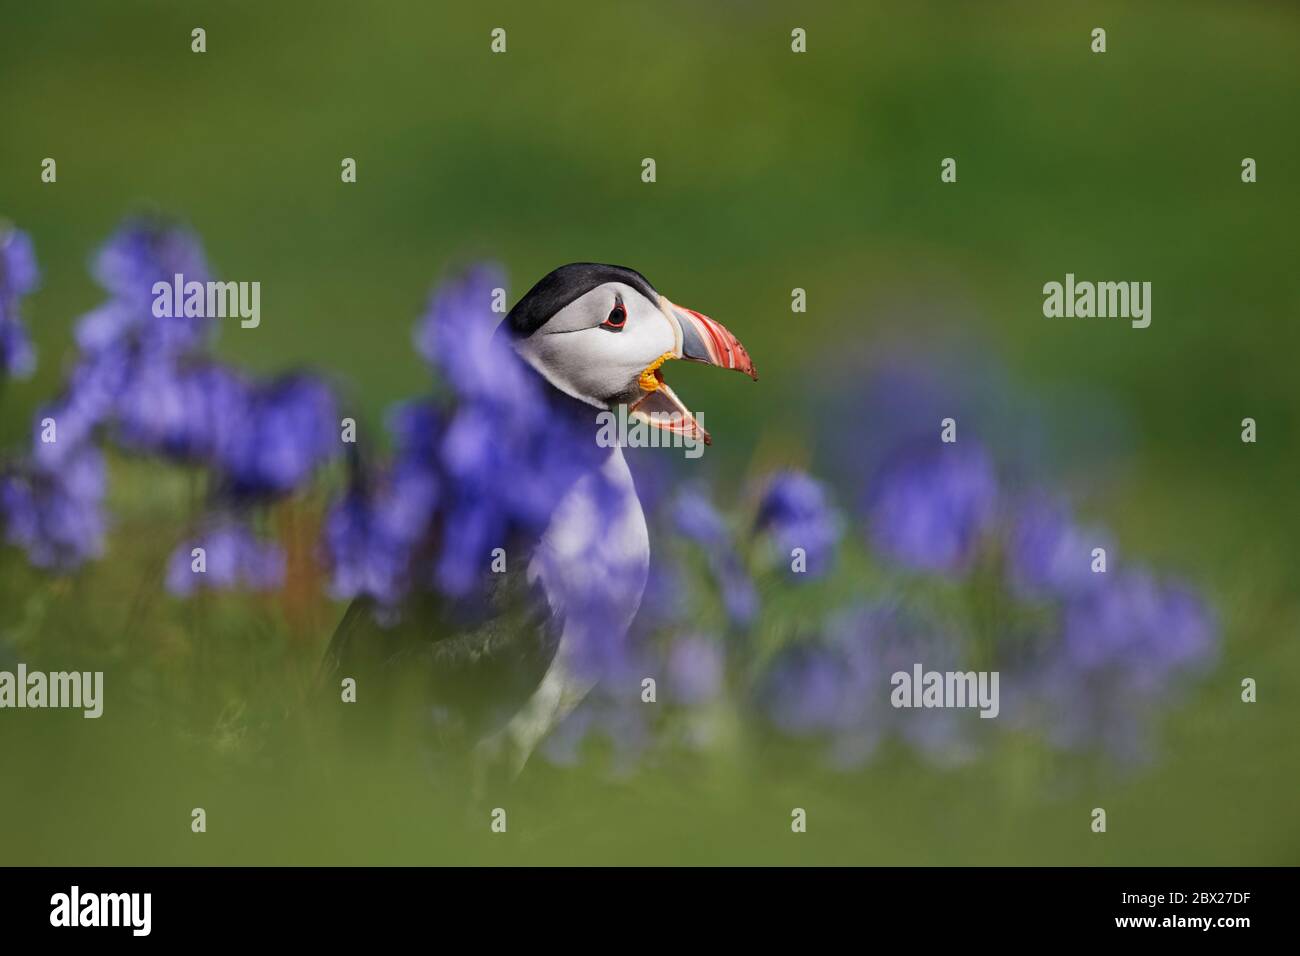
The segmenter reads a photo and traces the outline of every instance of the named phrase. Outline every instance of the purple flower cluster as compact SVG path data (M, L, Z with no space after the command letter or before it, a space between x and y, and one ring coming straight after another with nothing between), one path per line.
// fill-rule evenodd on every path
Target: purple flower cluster
M35 566L50 570L69 570L102 554L105 526L102 504L106 483L102 454L92 445L82 445L56 469L33 468L0 476L0 525L4 530L6 542L24 549Z
M18 313L19 300L32 292L39 281L39 273L31 241L27 234L15 229L0 231L0 377L23 378L30 375L35 365L35 356L24 326Z
M736 550L733 536L725 520L702 488L696 486L683 489L675 498L672 511L676 533L699 546L706 555L713 580L720 592L727 618L733 626L743 629L753 624L759 609L758 593Z
M104 464L98 450L77 441L75 425L60 450L66 450L58 468L42 467L40 462L0 467L0 527L5 542L24 549L35 566L52 570L67 570L102 552L105 528L101 505L105 491ZM18 229L0 233L0 386L5 376L24 377L34 368L34 354L18 314L18 301L35 288L39 275L31 239ZM51 438L56 430L47 422L37 428Z
M1206 603L1186 584L1156 575L1143 566L1118 562L1108 533L1079 526L1065 503L1039 492L1026 497L1013 520L1006 555L1010 594L1048 609L1051 615L1023 660L1012 662L1012 676L1021 690L1020 720L1036 717L1056 742L1072 748L1098 742L1113 752L1128 756L1141 752L1147 715L1187 677L1207 666L1217 653L1217 625Z
M492 550L541 533L558 501L597 463L599 451L592 439L592 418L555 406L550 390L495 331L499 317L491 311L495 290L504 286L504 277L496 266L480 266L437 288L414 333L415 345L452 393L447 404L423 401L401 405L388 420L397 451L388 469L362 479L359 469L347 494L330 510L325 543L334 570L333 591L338 597L369 596L384 604L397 603L412 587L432 587L451 598L469 597L485 584Z
M285 556L278 546L260 541L242 523L221 520L196 538L178 546L168 559L166 574L166 589L176 596L187 597L201 590L224 590L238 588L265 590L277 587L284 580Z
M1017 597L1027 600L1076 597L1090 590L1104 579L1092 571L1094 549L1103 548L1112 562L1116 556L1110 536L1100 529L1079 527L1067 503L1042 493L1035 493L1026 497L1015 510L1011 525L1007 554L1010 585Z
M219 424L213 432L214 465L229 493L238 498L255 498L287 494L307 483L319 466L337 454L339 447L339 422L333 394L322 381L297 372L229 394L224 429Z
M893 735L938 761L952 761L968 754L973 714L942 710L897 710L890 705L891 675L902 670L910 674L915 663L922 661L927 669L947 670L960 660L962 642L935 622L890 606L863 604L832 614L817 638L787 645L769 662L756 689L756 704L775 728L788 737L823 741L827 757L834 766L851 769L868 761L884 738Z
M968 568L984 535L988 532L996 516L998 485L992 462L983 448L971 439L958 444L941 444L937 432L929 445L902 448L883 465L870 486L865 507L871 544L882 554L907 568L944 573L961 573Z
M360 474L360 466L354 462L353 477L344 495L334 503L325 519L324 546L332 566L331 594L339 600L366 595L389 607L397 604L411 588L414 556L430 530L438 505L441 480L425 444L438 434L440 419L435 410L424 404L410 404L394 411L390 426L397 435L399 454L388 473L371 482Z
M786 470L769 478L759 505L755 525L757 531L769 533L773 560L788 568L795 549L802 549L806 560L805 573L812 578L823 577L833 568L842 531L842 521L832 507L824 485L803 472ZM795 573L792 578L798 581L802 576Z
M126 451L201 468L216 499L243 507L271 500L300 488L338 451L338 421L333 394L323 382L305 374L292 374L267 382L255 381L207 356L207 348L215 334L215 318L155 309L154 283L207 282L211 274L200 243L191 231L154 219L136 219L124 224L96 255L91 271L110 297L75 323L79 355L61 394L37 413L29 456L5 480L7 539L25 549L34 564L69 568L100 553L106 520L102 511L103 469L98 443L108 441ZM255 548L235 546L238 534L230 525L219 535L210 586L274 582L274 562L258 559ZM17 268L7 265L1 272L26 289L34 276L29 253L19 251ZM168 584L175 593L190 593L182 578L169 574ZM95 461L99 481L73 480ZM242 573L225 573L230 561L245 561Z
M79 321L76 334L83 356L56 411L71 419L78 435L104 424L125 449L209 467L223 490L238 498L272 497L290 492L307 481L315 469L337 453L337 416L332 394L325 384L307 375L291 374L269 382L256 382L206 357L205 350L214 333L215 319L201 315L154 315L152 290L156 281L170 284L176 274L188 281L206 281L210 273L198 238L186 230L147 219L128 223L111 238L95 261L94 272L111 298Z
M715 700L722 691L725 677L725 657L722 643L718 638L703 634L689 632L675 638L669 647L664 664L664 689L669 700L682 706L698 707Z
M1060 575L1049 588L1037 591L1038 600L1046 601L1053 615L1024 660L1014 663L1011 676L1020 689L1021 705L1011 713L1017 723L1042 726L1055 744L1072 749L1099 746L1121 757L1134 759L1145 756L1151 719L1159 704L1176 692L1185 679L1205 670L1217 655L1217 625L1213 614L1202 598L1183 582L1157 575L1141 565L1095 574L1084 580L1078 574ZM1053 565L1048 560L1039 566L1044 580ZM1029 556L1022 552L1012 559L1022 567Z
M1064 746L1099 746L1113 753L1130 754L1137 750L1157 704L1215 656L1217 640L1215 618L1193 590L1121 558L1108 531L1078 522L1064 497L1035 487L1025 493L1006 480L979 433L978 401L951 376L935 376L894 362L860 394L879 440L851 468L865 478L861 516L867 545L889 565L914 575L905 600L952 609L953 594L961 595L955 613L962 626L931 627L929 633L955 636L923 640L926 628L899 630L899 621L915 619L871 612L836 616L824 625L820 640L790 646L772 658L760 686L759 707L782 734L824 739L835 762L855 764L890 730L925 752L964 753L971 743L947 711L896 711L888 706L888 674L921 663L927 669L968 671L976 665L1001 672L1007 723L1039 729ZM941 441L941 418L962 419L957 442ZM989 393L989 380L980 380L983 404L1003 404ZM979 567L1002 574L970 576L982 555ZM960 591L943 590L942 581L963 583Z
M154 284L161 282L170 286L178 274L184 281L206 283L212 277L201 243L195 233L158 219L140 218L125 222L100 250L92 265L92 273L111 298L80 319L76 326L76 343L87 356L130 346L151 358L171 358L204 348L216 328L212 317L154 314Z

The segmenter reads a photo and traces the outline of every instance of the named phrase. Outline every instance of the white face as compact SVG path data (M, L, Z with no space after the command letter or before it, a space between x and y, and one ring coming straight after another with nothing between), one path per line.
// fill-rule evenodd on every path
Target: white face
M644 394L638 382L644 371L667 354L681 354L680 328L656 304L632 287L616 281L597 286L562 309L532 335L514 342L515 349L531 366L561 391L592 406L607 408L636 401Z

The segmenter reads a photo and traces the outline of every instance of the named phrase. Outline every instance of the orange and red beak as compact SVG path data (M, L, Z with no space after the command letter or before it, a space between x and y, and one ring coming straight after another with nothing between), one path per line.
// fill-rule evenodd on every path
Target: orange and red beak
M676 357L741 371L757 382L757 374L748 352L735 336L722 324L698 312L675 304L661 296L661 309L671 317L676 319L680 334Z
M757 382L756 369L747 351L734 334L720 323L694 310L679 306L661 295L660 308L674 330L674 348L659 358L642 373L640 383L644 396L629 408L632 414L663 430L681 435L686 439L711 444L711 436L663 380L661 367L668 359L683 359L741 371Z

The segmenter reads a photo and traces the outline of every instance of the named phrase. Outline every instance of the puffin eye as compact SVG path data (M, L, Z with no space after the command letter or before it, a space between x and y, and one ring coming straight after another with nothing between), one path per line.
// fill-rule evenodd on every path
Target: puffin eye
M614 306L607 318L600 327L611 331L618 332L624 328L627 318L626 310L622 302L618 301Z

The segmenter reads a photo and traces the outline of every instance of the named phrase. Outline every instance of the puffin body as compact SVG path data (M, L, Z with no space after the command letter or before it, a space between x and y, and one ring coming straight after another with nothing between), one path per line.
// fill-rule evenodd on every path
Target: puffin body
M590 457L583 453L581 474L555 502L540 536L522 545L527 561L510 561L504 574L486 574L488 592L468 610L430 593L414 597L386 622L369 601L358 599L348 609L331 642L328 663L335 675L353 676L384 704L369 711L386 724L394 714L412 716L422 725L432 713L437 737L507 756L516 773L545 734L583 699L595 681L578 658L591 655L592 642L621 641L639 608L648 570L649 536L643 511L622 448L597 446L597 413L622 408L629 416L688 440L710 442L708 434L664 381L661 367L669 359L685 359L739 370L756 379L752 361L737 339L718 322L661 297L639 272L619 266L579 262L558 268L539 281L513 308L496 332L542 381L547 421L591 435Z
M511 757L519 768L546 733L578 704L595 682L574 658L576 649L586 640L622 640L639 609L648 574L649 536L643 510L621 448L613 447L597 475L582 478L557 507L529 564L529 575L545 594L552 629L560 631L556 652L546 674L524 707L510 720L506 729ZM603 634L593 634L580 609L592 587L591 576L612 570L615 576L601 582L602 625L609 630Z

